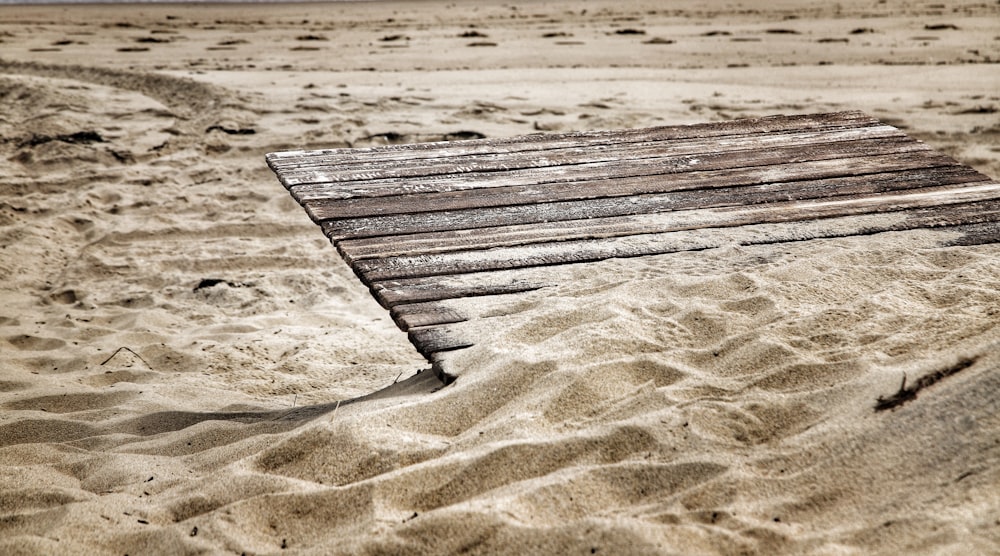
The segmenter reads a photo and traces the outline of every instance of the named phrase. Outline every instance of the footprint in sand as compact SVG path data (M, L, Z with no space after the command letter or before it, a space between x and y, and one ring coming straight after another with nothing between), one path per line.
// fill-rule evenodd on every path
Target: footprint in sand
M17 349L25 351L43 351L59 349L66 345L64 341L56 338L47 338L28 335L7 336L6 340Z

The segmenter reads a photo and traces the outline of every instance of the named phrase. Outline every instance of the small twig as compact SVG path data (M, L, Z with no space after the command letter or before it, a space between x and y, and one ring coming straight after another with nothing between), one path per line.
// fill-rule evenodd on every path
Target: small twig
M292 407L295 407L297 402L297 393L296 393L293 399L293 403Z
M876 401L875 411L883 411L889 409L893 409L917 398L918 392L933 385L943 379L969 368L977 361L977 357L961 359L951 366L925 375L918 379L915 384L907 388L906 384L907 380L905 373L899 390L895 393L887 397L879 396Z
M393 382L393 384L396 384L401 376L402 376L403 372L402 370L397 376Z
M104 366L120 352L125 350L131 353L137 357L141 361L150 369L153 370L150 364L140 355L133 350L125 346L122 346L117 349L106 359L99 366Z
M339 408L341 402L342 401L338 400L333 413L335 414L336 412Z

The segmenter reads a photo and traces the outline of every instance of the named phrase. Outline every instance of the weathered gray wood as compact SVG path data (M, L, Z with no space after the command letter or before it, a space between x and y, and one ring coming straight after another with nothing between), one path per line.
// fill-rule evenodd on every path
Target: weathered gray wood
M408 337L420 353L430 360L435 353L471 347L475 343L452 330L446 324L432 327L415 328L408 330Z
M951 228L951 231L955 232L957 236L942 243L942 246L967 246L996 243L1000 242L1000 219L986 219L984 214L984 221L959 225Z
M721 208L814 199L861 199L868 196L904 191L951 191L950 185L957 183L982 182L984 177L976 172L956 166L925 171L754 186L734 187L707 191L701 190L632 197L626 203L617 198L521 206L446 214L446 219L435 218L439 213L425 215L424 226L441 224L442 219L458 229L421 233L412 227L407 234L338 241L338 247L348 263L367 258L380 258L410 254L432 254L458 250L481 249L546 241L634 234L633 228L619 224L626 221L617 218L701 208Z
M985 176L942 155L929 156L919 152L850 159L836 159L761 167L694 172L667 176L658 175L530 187L498 188L473 192L422 195L414 204L424 205L424 198L433 198L439 211L327 220L320 223L324 231L333 241L505 225L662 211L661 201L678 203L686 191L699 191L705 202L711 202L723 190L746 186L748 198L758 190L788 190L790 199L839 194L861 193L870 179L870 191L887 191L941 184L954 184L989 180ZM536 200L529 204L510 204L512 198L520 202Z
M397 305L466 297L474 297L523 293L537 290L553 283L519 270L513 272L483 273L383 281L369 285L372 293L383 307L390 308Z
M915 218L900 222L887 217L880 220L884 227L874 223L865 233L933 226L933 220L919 219L920 210L931 206L939 215L943 225L967 222L977 217L977 210L990 215L1000 203L1000 184L989 183L956 190L941 190L933 192L844 200L776 203L765 206L694 210L619 218L604 223L614 229L605 237L595 233L585 234L595 239L575 239L572 232L561 231L548 237L548 241L479 251L461 251L427 255L415 255L359 260L352 265L366 283L395 279L599 260L616 257L631 257L677 251L668 233L675 231L742 226L755 224L806 221L861 214L894 213L898 216Z
M414 278L372 283L372 292L384 307L389 308L397 304L529 292L560 283L572 278L575 268L585 269L588 262L542 267L530 267L454 275ZM698 231L674 232L679 250L700 250L729 245L746 245L780 243L783 238L792 237L791 241L864 235L871 223L871 219L864 216L850 216L825 221L824 225L835 232L821 236L808 228L810 223L803 223L799 230L789 230L786 224L767 224L738 228L723 228ZM971 245L1000 242L1000 223L989 219L997 214L983 214L984 222L949 226L941 222L936 228L953 236L942 242L941 246L958 245ZM911 220L912 229L921 228L919 221ZM857 233L843 233L837 236L837 230L861 231Z
M575 132L556 134L537 134L507 138L452 142L441 142L361 148L335 149L270 153L266 157L267 162L280 178L287 171L310 166L372 166L391 161L411 161L438 158L449 158L469 155L501 153L522 154L566 147L581 147L649 141L666 141L697 137L714 137L822 129L839 129L882 125L879 121L861 112L855 111L811 115L777 116L681 126L673 126L630 130Z
M502 186L478 189L385 197L306 201L302 203L317 222L394 216L422 219L425 213L437 213L467 209L504 208L564 201L635 196L667 192L801 181L902 171L918 172L941 166L960 166L950 157L926 151L880 154L850 158L826 158L790 163L744 167L714 168L669 171L665 168L654 168L653 173L567 182L539 183L531 185ZM373 230L384 230L382 222L368 232L364 231L364 221L358 220L352 226L338 225L346 232L354 228L354 236L377 235ZM962 167L952 171L975 174L970 168ZM642 165L637 165L631 172L644 172ZM979 180L989 179L979 174Z
M908 159L919 160L922 152L927 158L927 166L944 164L942 156L931 153L925 145L911 141L888 139L880 141L849 142L801 147L789 147L702 155L694 158L686 157L600 163L601 169L585 164L526 172L516 171L517 177L501 173L474 178L453 176L450 181L438 178L439 184L431 186L415 178L404 185L408 193L368 200L355 199L355 211L335 200L300 201L308 213L316 223L329 219L418 212L424 195L446 191L470 190L467 186L486 180L480 189L473 190L474 194L483 194L485 203L491 199L488 189L521 185L530 191L547 190L533 194L507 196L506 204L513 205L554 200L560 195L557 183L577 187L576 198L608 196L598 189L592 195L580 182L605 181L606 186L614 187L615 183L632 177L645 176L660 176L660 181L651 183L645 192L653 193L668 189L673 176L693 172L773 166L821 161L880 156L898 156L913 155ZM642 183L630 182L623 187L642 188Z
M741 178L747 179L756 174L756 182L767 182L772 175L780 179L782 170L795 165L806 165L798 172L807 172L822 166L818 162L836 160L853 169L840 171L846 174L853 172L869 173L878 171L879 164L909 166L921 164L925 167L953 164L952 160L945 156L926 152L923 144L907 142L882 141L878 142L848 143L837 146L821 145L814 148L793 149L787 148L704 156L694 165L688 160L637 161L632 164L616 163L619 168L609 177L601 176L596 180L594 170L583 165L575 166L558 176L509 176L489 175L483 181L465 178L455 181L464 185L449 185L450 193L420 191L420 184L411 181L409 187L419 192L385 198L340 200L318 200L301 203L316 223L328 219L393 214L409 214L431 210L452 210L465 207L481 198L480 206L509 206L551 201L646 194L711 186L714 177L724 187ZM726 170L734 172L730 177L686 173ZM483 186L473 192L471 199L457 190L476 184ZM523 185L540 179L550 179L548 182ZM634 178L653 176L645 180Z
M465 321L466 317L456 311L437 302L427 302L425 303L414 303L397 305L391 308L390 314L399 328L406 331L412 328L461 322Z
M321 181L290 187L290 193L301 203L370 197L408 196L427 193L568 182L726 168L736 168L829 159L839 152L840 158L920 151L930 151L930 147L897 133L893 135L858 138L840 141L830 141L816 138L812 141L800 143L784 141L765 147L748 144L747 148L728 150L713 149L709 141L697 140L698 146L687 149L663 148L646 157L624 156L601 160L597 157L568 159L559 164L539 159L507 167L473 171L453 164L441 167L437 172L403 178L395 177L344 182Z
M478 290L484 299L489 295L496 295L495 301L464 305L470 312L463 314L452 307L457 302L468 300L469 296L431 289L421 290L425 294L437 294L442 298L432 302L405 304L396 307L421 307L414 312L420 315L419 326L424 327L461 322L470 319L476 319L486 315L495 316L497 304L509 306L512 302L503 281L523 280L529 277L536 279L549 274L547 281L553 285L564 283L578 272L585 272L589 263L572 264L460 275L447 277L452 280L466 280L470 283L478 282ZM990 221L978 224L963 224L955 226L941 226L936 228L941 234L940 247L1000 242L1000 222ZM406 296L409 288L401 285L393 290L397 295ZM419 325L415 323L405 324L399 326L405 330ZM732 234L732 230L721 229L713 231ZM429 279L414 279L414 284L420 280L433 280L441 277L436 277ZM475 337L465 333L457 336L468 338ZM860 217L845 217L841 221L856 219ZM464 317L460 320L454 320L459 313ZM499 291L490 292L491 286ZM801 239L822 239L802 237Z
M621 143L586 147L571 147L542 151L530 156L516 156L491 154L412 161L403 161L397 164L386 163L368 168L318 166L285 171L283 175L294 195L301 199L308 198L308 184L336 184L350 182L489 172L509 171L624 160L637 160L660 157L667 151L674 156L689 156L713 153L727 153L745 150L793 145L800 146L850 141L886 139L891 137L906 138L898 129L886 125L855 129L796 132L762 135L743 135L730 138L717 138L713 140L700 137L676 141L666 144L659 142Z

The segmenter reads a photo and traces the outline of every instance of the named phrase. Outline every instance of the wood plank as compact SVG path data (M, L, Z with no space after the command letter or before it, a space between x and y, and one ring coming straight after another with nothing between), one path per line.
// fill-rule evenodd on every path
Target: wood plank
M440 210L434 212L323 220L320 224L327 235L333 240L419 233L541 221L574 219L579 217L567 212L568 205L555 211L547 203L587 199L607 198L622 209L639 213L643 199L649 195L692 190L786 183L790 189L811 180L837 179L841 177L864 176L874 180L895 181L902 184L919 182L929 172L934 172L946 183L965 183L990 179L969 168L961 165L944 155L931 156L924 152L843 159L834 159L748 168L714 170L675 174L666 177L660 175L627 177L616 180L601 180L563 184L548 184L544 187L526 186L480 190L472 194L465 192L420 195L414 204L423 204L423 198L436 198ZM632 196L626 204L615 198L624 196ZM894 177L891 172L899 172L904 176ZM536 203L520 204L525 200L532 200ZM509 204L511 199L517 199L518 204ZM444 196L459 197L450 200Z
M886 228L870 227L867 233L904 229L897 226L919 223L930 226L934 222L915 218L911 223L905 224L907 217L923 214L920 209L931 208L940 212L943 223L937 225L962 223L958 218L976 219L979 209L990 215L999 202L1000 184L989 183L961 189L846 200L777 203L760 207L692 210L614 219L606 224L627 230L628 235L620 231L616 237L582 240L555 241L480 251L462 251L429 255L414 255L361 260L354 263L354 268L366 283L405 278L599 260L615 257L633 257L677 250L669 239L669 232L710 228L746 226L761 223L781 223L813 220L861 214L896 213L904 220L902 224L891 218L883 218Z
M788 116L777 116L680 126L666 126L631 130L572 132L559 134L536 134L507 138L355 148L281 152L266 154L268 165L280 176L287 171L313 166L374 166L387 162L404 160L409 161L483 154L522 154L566 147L581 147L638 142L679 140L694 137L724 137L728 135L741 135L784 132L799 130L840 129L883 125L878 120L858 111Z
M388 309L400 304L415 303L448 299L510 294L530 292L556 283L520 269L516 271L507 271L449 276L436 276L428 278L416 278L384 281L371 284L371 292L383 307Z
M423 302L527 292L559 284L573 279L577 272L586 272L588 262L539 267L529 267L462 274L404 279L373 283L372 292L384 307L388 308L401 303ZM780 227L787 231L787 225L767 224L742 228L724 228L707 230L702 234L696 232L676 232L679 246L686 235L688 249L681 248L668 252L709 249L730 245L747 245L777 243L782 241L740 241L751 236L747 232L756 233L753 237L782 238L776 231L760 231L766 228ZM955 234L958 236L941 242L941 246L972 245L1000 242L1000 223L988 220L977 224L942 225L934 228L945 234ZM866 229L871 222L867 216L851 216L828 220L824 223L828 228L844 230ZM865 233L817 234L803 227L790 241L847 237ZM703 242L697 242L699 235Z
M451 353L474 345L475 331L482 326L468 328L449 326L453 322L445 321L438 323L427 321L428 325L408 331L410 339L420 353L435 365L435 372L446 382L455 379L446 372L444 364ZM1000 222L996 221L998 214L993 214L994 220L971 224L966 223L952 226L942 226L935 228L941 232L943 236L940 246L974 245L1000 242ZM761 234L766 240L758 242L745 242L743 245L775 243L773 234ZM796 241L820 238L806 235L792 240ZM860 217L847 217L839 220L855 219ZM784 243L786 239L779 239L776 243ZM841 235L833 235L829 237L845 237ZM933 210L924 209L928 214ZM937 215L929 215L933 220Z
M374 200L359 210L347 213L337 200L300 201L312 219L318 223L328 219L364 216L408 213L410 204L421 206L420 198L436 191L461 191L477 185L474 195L489 199L489 189L521 185L541 191L533 195L525 195L522 203L518 197L508 197L505 203L512 205L551 200L560 195L558 184L567 184L562 189L577 188L580 193L562 194L581 198L606 196L601 187L596 187L594 195L588 195L586 184L604 180L605 190L634 177L647 176L663 176L658 180L644 184L652 192L662 192L675 176L689 172L762 167L891 155L904 156L909 154L914 163L926 156L926 166L946 164L949 159L933 152L925 145L919 143L890 140L850 142L802 147L790 147L709 155L694 158L686 157L600 163L601 168L595 168L590 165L578 165L559 170L547 169L541 173L514 171L519 176L505 175L492 175L475 178L464 176L429 185L416 177L403 187L409 192ZM622 187L633 187L631 194L639 194L635 189L643 187L642 183L628 182Z
M967 246L996 243L1000 242L1000 222L996 219L991 220L987 219L985 221L965 224L955 226L950 229L960 235L953 239L943 242L941 246Z
M414 328L433 325L456 323L467 320L466 316L438 302L428 302L426 303L418 303L402 304L392 307L390 314L399 328L404 331Z
M393 256L409 253L433 253L474 248L488 248L523 243L516 238L553 230L562 235L569 225L578 228L578 235L608 234L598 230L608 218L692 209L764 204L794 200L846 198L920 189L938 189L960 183L981 182L987 178L970 169L957 165L915 171L868 175L799 182L785 182L753 186L737 186L711 190L684 191L654 195L633 196L624 201L618 198L611 198L424 214L398 235L369 237L342 240L334 234L339 231L337 221L325 223L324 227L349 263L360 259ZM393 226L376 223L380 230L394 230Z
M617 176L613 179L590 177L576 181L530 183L526 185L499 185L477 189L401 195L387 197L340 199L321 199L302 202L316 221L339 220L399 215L417 217L419 213L437 213L471 208L504 207L607 197L620 197L677 191L796 181L929 168L960 165L948 156L925 150L838 157L819 156L814 160L766 165L731 166L706 160L706 169L685 167L672 172L662 168L644 173L642 164L634 166L629 175ZM965 167L963 172L975 172ZM981 180L989 179L979 174Z
M942 241L941 246L970 245L1000 242L1000 206L984 204L970 208L965 214L937 215L933 207L886 215L858 215L812 221L668 232L662 238L662 252L648 253L652 256L684 251L696 251L734 245L761 245L818 239L827 239L929 228L957 236ZM591 259L562 264L480 271L463 274L438 275L371 283L371 291L385 308L401 303L438 301L475 296L502 295L557 285L573 278L576 272L585 272ZM529 284L535 287L519 289ZM438 283L447 287L437 288Z
M568 158L558 161L551 158L530 157L516 163L474 167L451 163L443 164L434 171L413 172L411 176L374 178L354 181L338 182L319 177L312 181L291 186L289 191L301 203L317 200L347 199L359 197L380 197L490 187L573 181L601 178L608 179L631 175L649 175L662 166L679 170L701 168L705 160L734 160L732 168L756 164L740 164L741 153L750 152L747 156L777 148L787 153L807 147L829 151L846 142L855 142L855 147L843 156L866 154L862 147L870 144L869 154L931 150L927 146L904 135L894 128L882 125L867 135L859 135L857 130L840 131L837 135L825 134L790 142L788 135L771 138L746 138L741 148L720 149L705 139L692 140L682 145L661 146L649 149L643 157L632 153L624 153L619 156L595 156ZM645 170L639 174L633 174L629 163L641 165Z
M897 129L886 125L843 130L797 131L784 133L744 135L727 138L712 138L696 137L666 144L659 142L617 143L596 146L559 148L541 151L531 156L490 154L422 160L402 160L397 163L384 163L363 168L357 165L333 167L326 165L284 171L283 176L295 195L301 195L299 188L306 185L321 183L338 183L488 172L496 172L623 160L636 160L661 156L666 152L676 155L695 155L794 145L809 145L845 141L882 139L891 137L911 139Z
M407 333L409 339L422 355L429 359L436 353L466 348L475 344L447 325L438 326L410 329Z
M398 305L393 308L393 312L409 312L412 307L414 312L421 315L420 323L400 324L403 330L419 326L423 327L477 320L486 316L502 316L503 312L497 313L498 308L511 306L514 301L506 292L493 295L494 299L485 302L479 301L473 304L465 303L469 298L465 296L447 297L436 301ZM974 245L1000 242L1000 222L991 221L977 224L962 224L954 226L944 226L936 228L943 236L938 245L942 247L965 245ZM542 273L549 273L551 284L564 283L576 274L569 268L576 267L583 273L587 263L572 265L567 265L506 271L508 274L519 273L526 276L527 272L533 272L536 278ZM494 284L499 283L494 276L487 281ZM460 275L460 278L473 278L477 275ZM455 320L457 315L462 315L461 320ZM500 274L498 273L480 273L484 274ZM487 295L480 298L487 299Z
M603 167L595 180L594 169L578 165L556 175L487 175L485 180L465 176L461 179L454 179L440 188L450 191L436 196L415 179L405 186L413 191L387 198L342 200L322 199L301 202L316 222L330 219L415 212L431 210L452 210L469 206L500 206L574 199L632 195L705 187L719 177L730 177L735 181L742 174L759 182L775 177L781 181L780 171L799 172L824 171L822 162L829 161L825 166L826 176L835 175L835 167L843 174L877 172L879 167L930 167L957 163L948 157L929 151L923 143L881 141L843 144L836 146L818 146L814 149L782 149L713 155L695 160L658 160L614 163L615 168ZM720 171L731 174L697 174L689 177L686 173ZM471 200L459 192L474 189ZM498 188L495 192L485 189Z

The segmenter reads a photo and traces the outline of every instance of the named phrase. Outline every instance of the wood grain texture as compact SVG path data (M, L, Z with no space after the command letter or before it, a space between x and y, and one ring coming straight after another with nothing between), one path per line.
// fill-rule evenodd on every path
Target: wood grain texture
M482 203L453 209L442 200L438 211L355 218L339 218L320 222L324 231L333 241L384 236L400 236L425 232L468 229L483 227L662 211L668 206L683 207L682 198L698 197L709 206L723 206L715 201L734 188L745 188L745 193L735 193L751 202L754 192L787 192L789 199L802 199L817 196L859 193L866 187L875 192L943 184L987 181L986 177L941 155L933 157L899 154L885 157L818 161L744 169L710 171L668 176L649 176L591 183L547 185L546 200L528 204L502 204L504 197L494 190L479 191ZM509 188L506 198L521 201L543 195L537 188ZM582 187L609 190L605 196L587 196L588 192L579 192ZM476 194L462 194L466 202L475 200Z
M895 218L883 218L884 226L865 232L892 231L931 226L921 216L924 208L931 207L940 218L942 225L955 225L976 217L979 211L993 211L995 203L989 201L1000 196L1000 185L989 183L979 187L961 191L945 190L907 195L855 198L838 201L775 203L760 207L738 207L722 209L704 209L622 218L589 220L576 227L577 221L529 227L496 228L490 232L488 245L479 240L470 248L435 254L425 253L354 261L353 266L366 283L383 280L456 274L533 266L539 266L661 254L684 249L675 244L670 232L738 227L764 223L793 223L799 221L819 223L826 219L842 216L887 213ZM507 237L509 245L498 245Z
M575 268L585 269L590 260L576 263L548 266L523 267L492 271L484 271L462 274L375 282L371 284L373 293L384 307L391 308L397 304L529 292L556 285L573 276ZM705 229L670 233L670 238L675 248L667 252L694 251L736 245L756 245L876 234L888 231L878 215L863 215L828 219L821 222L802 222L794 224L761 224L735 228ZM997 213L978 213L969 219L982 219L980 223L949 225L930 209L924 209L916 215L922 219L909 221L912 227L901 227L900 231L925 227L937 229L943 233L942 245L971 245L995 242L1000 232ZM445 283L447 287L436 287Z
M450 323L441 325L410 329L407 333L410 340L421 354L430 360L434 358L432 354L466 348L475 345L473 341L456 332L450 328Z
M336 168L343 167L354 168L377 167L386 162L393 161L411 162L437 158L449 158L468 155L509 153L518 154L569 147L584 147L661 140L666 141L697 137L723 137L729 135L741 135L826 129L842 129L880 125L879 121L861 112L855 111L812 115L778 116L683 126L673 126L628 130L577 132L558 134L535 134L510 138L453 142L438 142L404 145L397 145L352 149L337 149L272 153L266 155L267 162L284 184L291 171L310 166Z
M394 321L404 331L414 328L433 325L462 322L466 320L465 316L437 302L424 302L398 305L393 306L390 313Z
M364 191L369 195L409 194L409 178L419 178L416 182L429 186L435 182L435 177L463 174L527 171L534 170L542 174L559 174L574 166L581 166L585 169L617 168L624 161L634 162L667 158L680 161L681 166L696 164L699 156L718 155L738 156L742 151L758 151L789 146L798 147L828 145L840 142L848 142L908 139L895 128L885 125L866 128L793 133L789 132L765 136L754 135L720 139L690 138L665 144L661 141L604 145L591 147L564 148L533 152L530 157L494 154L434 159L417 164L384 165L366 170L315 167L287 172L285 177L290 183L292 194L300 201L332 195L339 183L369 181ZM448 180L438 187L469 185Z
M468 190L479 191L493 187L538 186L556 183L571 183L584 181L613 180L635 176L653 176L718 169L751 167L931 150L926 145L903 136L860 138L845 141L798 144L785 142L766 148L749 148L740 150L679 153L667 148L655 156L606 160L589 160L523 168L513 167L471 171L451 165L438 174L393 178L367 179L344 183L326 183L290 188L293 197L308 208L314 203L316 207L335 206L334 200L354 200L353 204L365 205L364 198L377 197L407 197L417 195ZM330 214L329 217L346 216L351 214ZM379 206L371 201L366 206ZM387 199L375 199L385 204ZM322 214L313 218L323 219Z
M943 230L941 245L970 245L1000 240L1000 184L861 112L772 117L694 125L615 131L601 131L367 148L270 153L266 160L281 182L323 231L416 347L432 362L440 361L443 354L472 345L476 339L465 337L468 316L455 310L455 300L484 296L515 296L560 283L590 263L611 258L639 257L736 245L755 245L929 228Z
M459 213L425 215L424 226L412 226L400 235L341 240L338 244L349 263L366 258L382 258L413 253L429 254L465 249L480 249L542 241L547 237L553 240L644 233L633 228L632 223L644 220L663 222L668 216L650 216L657 214L703 208L747 207L773 205L779 209L783 202L816 199L868 200L873 195L912 189L949 192L949 185L981 181L980 175L948 168L906 173L899 173L755 186L733 186L711 191L696 191L631 197L624 203L617 198L463 211ZM423 232L429 225L441 231ZM654 223L651 229L667 229Z

